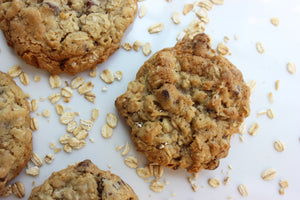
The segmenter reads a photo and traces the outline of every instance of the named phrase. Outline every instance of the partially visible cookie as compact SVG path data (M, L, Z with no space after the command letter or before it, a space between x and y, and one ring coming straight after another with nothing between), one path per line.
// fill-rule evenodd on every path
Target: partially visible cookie
M250 91L243 79L241 72L225 58L217 55L209 46L210 42L209 37L204 34L198 34L192 39L186 37L172 48L163 49L152 56L139 70L136 76L136 80L129 83L127 91L116 99L115 104L120 115L124 117L130 128L131 138L138 150L146 155L151 162L174 169L180 168L195 173L203 169L215 169L219 163L219 159L227 156L230 146L230 139L233 134L238 132L238 128L250 112L249 103Z
M64 72L74 75L79 72L94 68L98 63L102 63L119 48L123 35L128 26L132 23L137 11L137 0L32 0L28 1L20 0L0 0L0 26L6 38L8 45L13 47L18 55L24 59L27 63L46 70L53 74L57 74Z
M28 200L41 200L48 199L46 200L62 199L75 200L73 199L92 200L137 200L138 198L130 186L122 180L116 175L112 174L108 171L103 171L99 169L89 160L85 160L75 165L72 165L67 168L57 172L52 173L52 175L41 185L33 189L31 194Z
M22 90L19 88L9 75L2 72L0 72L0 190L4 188L6 184L18 175L30 159L32 151L32 133L30 129L30 110L29 105Z

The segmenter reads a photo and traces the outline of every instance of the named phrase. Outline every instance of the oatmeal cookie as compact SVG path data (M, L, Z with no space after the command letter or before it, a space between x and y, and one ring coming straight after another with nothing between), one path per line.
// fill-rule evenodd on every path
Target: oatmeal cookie
M9 46L13 47L18 55L24 59L27 63L46 70L53 74L57 74L64 72L74 75L79 72L94 68L98 63L102 63L119 48L121 40L126 29L132 23L137 11L137 0L0 0L0 25Z
M108 171L103 171L99 169L90 160L86 160L74 165L70 166L67 168L57 172L52 173L52 175L41 185L33 189L31 194L28 200L48 199L46 200L62 199L66 199L71 200L75 199L98 200L137 200L138 198L130 186L127 184L116 175L112 174Z
M30 111L29 104L25 98L23 91L19 88L9 75L8 75L0 71L0 190L4 188L7 183L18 175L30 159L32 151L32 133L30 129Z
M120 115L124 117L130 128L131 138L138 150L145 154L150 161L174 169L180 168L195 173L203 169L215 169L219 163L219 159L227 156L230 146L230 139L233 133L237 133L240 125L250 112L249 103L250 90L243 80L241 72L225 58L217 55L209 46L210 42L209 37L204 34L198 34L192 39L186 37L173 48L166 48L153 55L139 70L136 76L136 80L129 83L126 93L117 98L115 104Z

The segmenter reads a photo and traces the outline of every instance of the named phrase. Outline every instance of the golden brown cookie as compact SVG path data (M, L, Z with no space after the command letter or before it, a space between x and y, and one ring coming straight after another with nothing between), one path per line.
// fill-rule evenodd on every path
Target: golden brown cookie
M18 175L30 159L32 151L32 133L30 129L30 110L29 105L22 90L19 88L9 75L2 72L0 72L0 190L4 188L6 184Z
M126 29L132 23L137 11L137 0L30 0L26 1L22 0L0 0L0 26L6 38L8 45L13 47L18 55L24 59L27 63L46 70L54 74L65 72L73 75L79 72L94 68L98 63L102 63L119 48L121 40Z
M28 200L41 200L48 199L46 200L63 199L72 200L76 199L97 200L138 200L138 198L130 186L127 184L116 175L112 174L108 171L103 171L99 169L90 160L86 160L74 165L70 166L67 168L57 172L52 173L52 175L41 185L33 189L31 194Z
M174 169L180 168L195 173L203 169L215 169L219 163L219 159L227 156L230 146L230 139L232 134L237 133L240 125L250 112L249 103L250 90L243 80L241 72L225 58L217 55L209 46L210 41L208 36L204 34L198 34L192 39L186 37L172 48L163 49L152 56L139 70L136 76L136 80L129 83L126 93L117 98L115 104L120 114L126 121L130 128L131 138L138 150L146 155L151 162Z

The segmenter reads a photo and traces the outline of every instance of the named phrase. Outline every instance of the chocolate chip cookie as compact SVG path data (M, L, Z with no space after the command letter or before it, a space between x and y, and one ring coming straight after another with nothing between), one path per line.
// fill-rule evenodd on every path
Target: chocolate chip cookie
M192 39L186 37L172 48L166 48L154 54L139 70L136 76L136 80L129 83L127 91L116 99L115 104L120 115L124 117L130 129L131 137L138 151L143 152L151 162L174 169L180 168L195 173L203 169L215 169L219 163L219 159L226 157L230 147L230 139L233 134L238 132L238 128L250 112L249 103L250 90L243 80L242 73L230 62L226 58L216 55L215 51L211 49L209 37L204 34L198 34Z
M19 88L9 75L2 72L0 72L0 190L4 188L6 184L18 175L30 159L32 151L32 133L30 129L30 110L29 105L22 90Z
M0 0L0 25L9 46L13 47L18 55L26 61L27 63L46 70L53 74L57 74L64 72L74 75L79 72L94 68L99 63L103 63L119 48L121 40L126 29L132 23L137 11L137 0L25 0Z
M28 200L48 199L46 200L57 199L66 199L71 200L75 199L98 200L137 200L138 198L130 186L127 184L116 175L112 174L108 171L103 171L99 169L89 160L84 161L57 172L52 173L52 175L40 186L34 188Z

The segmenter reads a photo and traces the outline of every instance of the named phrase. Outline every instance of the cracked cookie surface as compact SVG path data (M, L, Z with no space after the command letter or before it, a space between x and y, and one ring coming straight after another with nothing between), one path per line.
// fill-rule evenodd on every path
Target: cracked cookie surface
M204 34L198 34L192 39L186 37L172 48L166 48L154 54L139 70L136 76L136 80L129 83L127 90L124 94L117 98L115 104L120 115L124 117L130 129L131 138L138 150L146 155L151 162L174 169L180 168L195 173L203 169L215 169L219 163L219 159L227 156L230 146L230 139L233 134L238 132L238 128L250 112L249 103L250 91L243 79L241 72L225 58L217 55L209 46L210 39Z
M0 72L0 190L4 188L7 183L17 176L25 166L29 160L31 156L32 150L32 133L30 129L30 110L29 105L22 90L20 89L9 75L2 72Z
M99 169L89 160L85 160L75 165L72 165L67 168L57 172L52 173L52 175L41 185L33 189L29 199L29 200L48 199L46 200L57 199L63 199L72 200L77 199L100 200L137 200L138 198L130 186L127 184L116 175L112 174L108 171L103 171Z
M137 0L0 0L0 25L9 46L13 47L18 55L26 61L27 63L46 70L53 74L57 74L64 72L74 75L79 72L94 68L98 63L102 63L106 61L110 55L114 53L119 47L124 33L128 26L132 23L137 11Z

